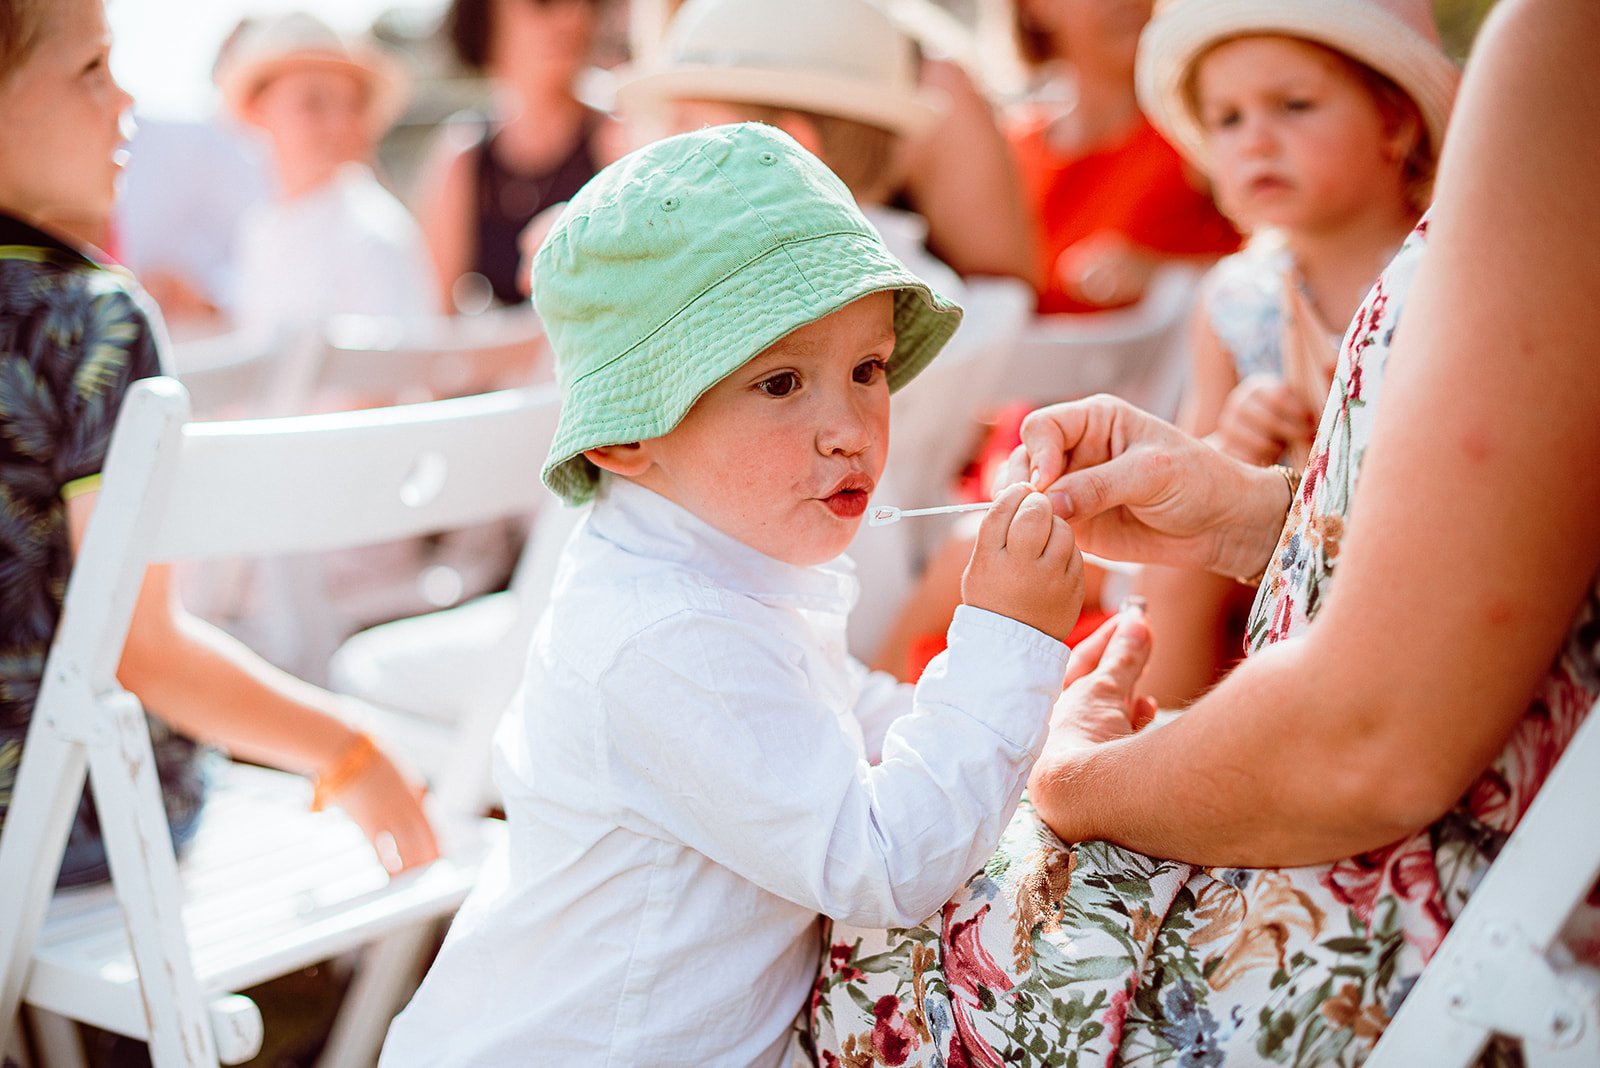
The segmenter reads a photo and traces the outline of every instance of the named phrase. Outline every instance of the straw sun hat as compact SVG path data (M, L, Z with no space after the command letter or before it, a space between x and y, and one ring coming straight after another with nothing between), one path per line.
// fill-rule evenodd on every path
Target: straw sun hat
M551 341L562 398L557 430L541 474L547 486L572 505L589 500L598 482L598 469L582 455L586 449L653 438L671 432L702 394L774 342L870 293L893 292L896 341L885 373L891 391L911 380L937 353L959 325L961 310L934 292L891 255L839 179L786 134L768 125L745 123L710 127L653 143L609 164L576 194L534 258L531 295Z
M1234 37L1278 34L1308 40L1340 52L1391 79L1416 102L1436 154L1442 141L1460 73L1455 63L1444 53L1429 0L1170 0L1160 6L1141 36L1136 75L1139 104L1154 125L1193 162L1205 168L1208 160L1203 129L1186 98L1185 88L1195 63L1208 49Z
M239 33L216 72L215 80L230 113L244 119L256 94L273 77L288 70L316 67L346 71L358 77L369 89L368 110L371 126L378 134L388 129L401 114L409 94L409 79L404 65L396 56L374 45L347 38L316 16L302 11L252 20Z
M929 130L943 111L941 96L918 88L915 49L884 8L869 0L690 0L674 16L656 60L620 84L616 103L625 110L651 110L673 100L710 100L788 108L851 119L906 137Z

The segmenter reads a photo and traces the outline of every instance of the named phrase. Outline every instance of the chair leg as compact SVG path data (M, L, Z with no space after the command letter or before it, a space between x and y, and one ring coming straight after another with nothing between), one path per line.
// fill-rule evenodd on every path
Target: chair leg
M39 1068L87 1068L87 1060L76 1023L70 1019L37 1007L29 1006L25 1009L28 1016Z
M364 1068L374 1065L391 1022L419 981L422 962L435 936L435 924L430 920L395 933L369 946L362 954L326 1044L317 1063L317 1068Z

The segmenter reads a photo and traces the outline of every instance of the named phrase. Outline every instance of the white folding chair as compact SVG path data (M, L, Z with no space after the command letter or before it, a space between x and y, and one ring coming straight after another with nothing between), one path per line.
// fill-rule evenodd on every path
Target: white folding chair
M246 569L229 562L207 569L196 609L245 639L274 662L311 681L325 682L328 659L344 638L373 623L429 612L500 586L510 568L520 529L486 528L423 552L392 551L388 563L339 590L330 578L329 559L319 556L265 559ZM417 402L551 380L542 324L530 308L510 308L471 317L426 316L410 320L368 316L335 316L320 331L291 347L273 369L256 415L297 415L312 411Z
M428 316L410 320L368 316L342 315L329 319L305 362L294 369L284 387L285 399L309 411L323 398L356 398L372 403L391 403L469 394L548 381L552 377L542 324L529 306L490 311L477 316Z
M1600 706L1596 704L1400 1008L1367 1063L1368 1068L1448 1067L1473 1065L1493 1035L1518 1039L1528 1068L1589 1068L1600 1063L1600 968L1574 961L1561 942L1563 928L1600 878L1600 837L1592 824L1600 810Z
M245 418L276 414L298 414L270 409L285 366L304 358L291 350L307 341L279 331L240 329L174 342L171 348L172 372L189 392L192 417L199 419L222 418Z
M1118 395L1169 419L1175 413L1184 377L1183 343L1187 318L1197 290L1200 274L1189 267L1171 266L1156 272L1142 301L1130 308L1080 315L1049 315L1036 317L1013 348L1012 358L995 384L992 400L997 403L1019 400L1044 405L1104 392Z
M554 388L525 389L389 409L228 423L189 423L186 394L175 380L154 378L132 387L114 435L103 485L71 578L0 842L0 1051L12 1047L19 1003L149 1041L157 1066L238 1063L260 1047L260 1015L237 990L376 941L382 968L362 968L356 979L413 965L428 926L457 908L474 878L476 865L499 830L495 821L448 819L440 831L446 859L402 877L388 878L353 824L333 813L309 814L307 785L297 777L235 766L205 810L200 831L181 865L175 860L155 775L144 709L116 684L115 673L142 576L151 562L230 555L320 551L433 532L529 511L543 492L535 479L505 479L508 462L535 466L559 404ZM86 771L93 787L112 874L111 886L51 893ZM339 1021L336 1064L369 1061L396 1006L389 975L354 996L367 1019Z

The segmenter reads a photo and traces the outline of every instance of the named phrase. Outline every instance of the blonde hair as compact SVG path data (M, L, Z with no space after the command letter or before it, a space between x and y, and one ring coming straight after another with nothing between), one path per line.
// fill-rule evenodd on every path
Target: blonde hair
M0 78L7 77L26 60L41 39L52 4L50 0L0 0Z

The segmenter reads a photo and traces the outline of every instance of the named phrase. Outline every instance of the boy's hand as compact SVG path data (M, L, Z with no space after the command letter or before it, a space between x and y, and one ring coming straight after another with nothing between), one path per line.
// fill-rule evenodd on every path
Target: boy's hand
M1063 641L1077 621L1084 595L1083 563L1069 525L1053 514L1048 499L1021 482L1004 490L984 517L971 558L962 579L963 603L1013 618Z

